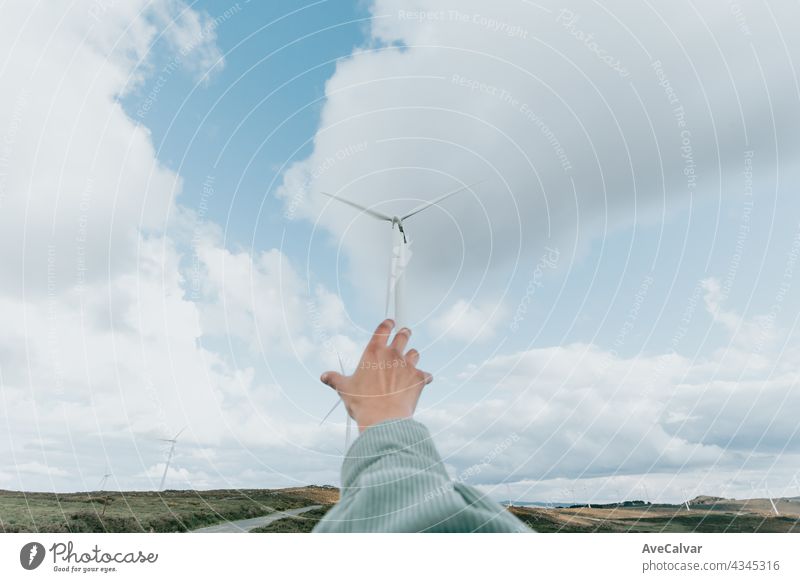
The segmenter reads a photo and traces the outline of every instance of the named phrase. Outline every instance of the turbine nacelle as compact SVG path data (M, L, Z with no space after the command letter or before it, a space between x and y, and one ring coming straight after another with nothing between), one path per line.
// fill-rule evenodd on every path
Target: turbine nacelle
M392 229L393 231L396 225L398 229L403 238L403 243L406 244L408 242L406 237L403 224L403 220L399 217L396 216L392 218Z

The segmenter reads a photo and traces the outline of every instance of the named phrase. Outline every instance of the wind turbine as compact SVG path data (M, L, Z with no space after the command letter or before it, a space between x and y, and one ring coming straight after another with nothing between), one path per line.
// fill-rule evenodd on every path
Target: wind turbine
M98 491L102 491L108 480L108 478L112 476L112 473L108 472L104 474L102 478L98 487Z
M171 439L158 439L163 442L167 442L171 443L164 471L160 485L159 490L163 490L169 467L171 460L173 456L178 437L185 431L186 427L184 427Z
M404 273L410 257L408 250L408 241L405 230L405 221L457 194L470 189L483 181L479 181L449 192L429 202L424 203L403 216L391 216L361 205L341 197L325 192L320 192L325 196L343 203L363 212L375 219L390 223L393 234L393 240L386 300L386 317L393 317L397 329L404 327L406 320L406 313L405 280Z
M389 276L387 286L385 317L393 317L397 329L404 327L406 314L405 307L405 281L404 272L410 258L408 250L408 240L405 232L404 221L430 208L459 193L470 189L482 182L482 180L449 192L429 202L424 203L403 216L391 216L338 196L325 192L320 192L325 196L354 208L378 220L391 223L393 239ZM345 455L349 446L352 419L347 413L347 422L345 442ZM323 419L320 424L324 423L342 402L341 397ZM340 355L339 360L341 372L345 373Z
M687 511L691 511L689 503L689 498L688 493L685 488L682 491L685 498L684 504L686 508Z
M765 487L764 488L767 495L768 500L769 500L774 513L779 516L780 514L776 506L769 490L767 482L766 483L766 479L764 483Z

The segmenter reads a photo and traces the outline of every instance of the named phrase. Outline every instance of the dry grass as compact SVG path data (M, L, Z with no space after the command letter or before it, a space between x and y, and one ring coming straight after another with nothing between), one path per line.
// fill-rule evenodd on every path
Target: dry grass
M135 492L93 492L62 494L0 491L0 532L182 532L222 522L263 516L278 510L285 510L319 504L321 496L330 495L324 488L309 487L286 490L242 490Z
M264 531L310 531L323 513L339 500L339 490L332 487L308 486L275 490L240 490L137 492L97 492L58 494L0 491L0 532L157 532L186 531L223 522L262 516L274 511L324 504L323 510L297 518L280 519ZM511 507L511 511L537 531L546 532L800 532L800 498L783 498L775 501L781 516L775 516L767 499L735 500L704 497L695 499L689 512L684 506L666 505L615 505L548 509L527 507Z
M764 499L742 500L719 500L691 505L688 511L685 506L667 505L611 506L559 508L512 507L511 511L537 531L544 532L702 532L800 532L800 498L775 500L780 514L776 517L768 500Z

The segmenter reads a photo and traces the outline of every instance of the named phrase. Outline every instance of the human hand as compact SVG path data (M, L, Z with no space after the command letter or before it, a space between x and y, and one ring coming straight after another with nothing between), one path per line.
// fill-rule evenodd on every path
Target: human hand
M415 348L405 352L411 333L411 329L403 328L396 333L392 343L387 343L395 324L392 320L388 319L380 324L365 349L357 369L350 377L331 370L322 374L321 381L338 392L351 416L357 423L361 432L373 425L388 419L408 418L413 415L422 390L433 379L431 375L416 368L420 355Z

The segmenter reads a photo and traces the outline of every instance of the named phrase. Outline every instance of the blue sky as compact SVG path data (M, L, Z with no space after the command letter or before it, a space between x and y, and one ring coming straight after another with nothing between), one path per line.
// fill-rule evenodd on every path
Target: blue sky
M613 1L606 10L579 0L567 7L509 2L495 6L442 0L286 3L165 1L65 10L63 21L34 8L16 7L7 22L25 22L32 42L10 45L3 76L18 90L3 97L0 129L7 145L0 160L7 244L15 245L0 267L14 286L2 294L1 321L12 331L0 347L9 469L0 469L0 488L84 490L109 467L118 489L153 488L165 466L157 439L187 427L168 478L174 487L265 487L337 482L345 430L342 412L318 426L336 398L317 379L342 354L351 361L382 314L389 234L352 210L329 204L318 192L331 191L396 213L462 184L486 181L408 224L414 254L408 271L414 339L436 381L422 398L418 418L429 425L454 477L478 463L472 483L500 496L558 500L580 479L598 500L647 487L657 499L675 500L686 492L747 495L753 481L788 488L800 444L791 411L796 402L796 321L800 308L794 277L800 228L800 199L796 197L798 87L792 66L800 46L777 22L790 22L794 8L747 12L745 24L723 7L633 7ZM514 444L480 465L510 435Z
M139 118L153 133L153 142L163 163L176 170L180 168L186 183L180 201L190 208L198 204L203 182L208 174L227 186L216 195L208 215L209 219L229 226L232 245L252 246L254 239L261 246L279 245L284 224L275 218L281 216L282 206L270 193L270 185L280 178L278 168L295 158L306 154L310 147L309 140L317 126L324 99L324 83L332 75L337 59L347 57L364 39L366 12L349 3L316 2L304 7L298 5L291 11L279 3L238 3L239 9L215 29L226 66L214 76L213 82L203 83L184 69L178 69L158 93L157 100L142 117L136 115L158 83L159 75L153 75L133 93L124 97L123 104L133 119ZM237 5L226 2L199 2L194 7L223 19L226 10L235 11ZM155 69L169 65L171 54L154 48Z

